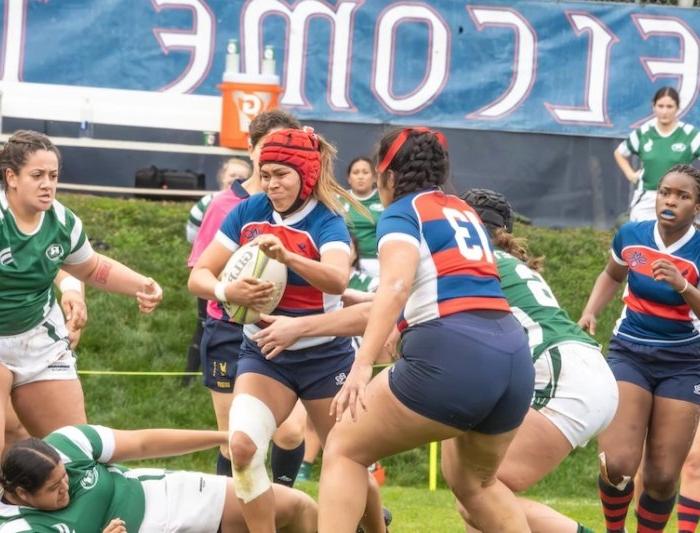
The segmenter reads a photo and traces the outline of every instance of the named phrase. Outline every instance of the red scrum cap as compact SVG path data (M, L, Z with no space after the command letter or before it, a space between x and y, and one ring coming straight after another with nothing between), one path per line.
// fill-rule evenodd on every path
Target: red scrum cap
M321 168L321 157L318 138L311 128L306 128L302 130L294 129L284 129L270 133L264 140L259 159L259 165L261 166L267 163L275 163L293 168L299 174L302 184L299 197L302 201L309 197L320 176Z

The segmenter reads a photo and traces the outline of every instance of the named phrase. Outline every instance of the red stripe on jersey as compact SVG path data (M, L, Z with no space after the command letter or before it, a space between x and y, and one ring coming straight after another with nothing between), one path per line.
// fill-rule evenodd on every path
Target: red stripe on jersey
M495 263L489 263L485 261L467 261L457 246L449 249L437 252L431 255L436 268L438 276L455 275L479 276L500 279Z
M440 191L419 195L414 201L415 208L418 212L421 222L427 222L446 219L442 209L448 208L455 209L462 212L469 211L473 213L478 217L476 213L466 202L455 196L447 195Z
M297 286L288 284L286 287L278 307L284 309L316 310L321 312L324 310L323 293L317 289L311 286Z
M643 246L627 246L622 251L622 258L627 264L630 270L647 276L653 278L652 264L657 260L662 259L666 260L674 264L684 278L691 284L695 286L698 282L698 275L695 265L691 261L665 253Z
M253 222L247 224L242 228L240 236L241 245L253 240L258 236L264 234L271 234L276 236L280 239L287 250L313 260L320 260L320 254L316 245L308 233L287 226L275 225L268 222Z
M460 312L474 310L494 310L510 312L511 310L507 301L505 298L477 297L461 297L442 301L438 305L439 316L443 317Z
M626 296L624 300L630 310L641 313L666 319L688 322L690 319L690 307L686 304L675 306L661 304L640 298L631 293Z

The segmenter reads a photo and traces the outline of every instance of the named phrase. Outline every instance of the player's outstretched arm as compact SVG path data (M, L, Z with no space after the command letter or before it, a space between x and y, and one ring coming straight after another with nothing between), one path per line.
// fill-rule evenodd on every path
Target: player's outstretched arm
M371 306L371 302L362 303L328 313L293 318L279 315L261 315L261 319L271 325L253 335L253 339L258 345L266 358L271 359L303 337L324 336L357 336L362 335L366 327Z
M76 264L64 264L62 268L72 275L89 285L112 293L123 294L136 297L140 310L145 313L149 313L155 309L162 299L162 289L154 280L136 272L119 262L96 252L86 261Z
M610 258L606 267L597 278L591 293L584 309L578 323L582 328L592 334L595 334L596 326L596 318L600 313L613 299L619 287L626 277L628 271L627 267L619 264Z
M198 430L160 429L145 429L141 430L114 430L115 448L112 456L109 461L114 462L176 456L220 446L228 442L227 432Z

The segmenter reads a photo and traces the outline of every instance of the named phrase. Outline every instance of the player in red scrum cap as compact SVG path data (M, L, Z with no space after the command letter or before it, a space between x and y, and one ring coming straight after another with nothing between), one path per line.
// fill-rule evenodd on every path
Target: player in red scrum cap
M218 282L217 277L233 252L246 243L255 240L266 255L288 265L288 282L280 304L273 314L296 316L326 312L339 308L349 275L349 235L342 215L344 211L339 197L353 204L357 203L335 180L333 173L334 148L311 130L286 129L273 132L265 138L259 159L262 194L255 195L235 208L226 218L215 238L194 267L190 280L190 290L202 298L223 300L255 308L269 296L269 284L258 280L241 280L229 283ZM353 363L354 354L349 337L316 337L304 339L269 360L251 338L264 324L245 325L229 421L230 448L234 471L234 482L248 528L254 532L274 532L273 496L264 466L264 461L270 437L280 422L286 418L299 397L302 401L323 442L335 420L329 416L331 399L340 389ZM363 520L364 531L384 531L385 527L377 487L374 483L370 488L367 511Z

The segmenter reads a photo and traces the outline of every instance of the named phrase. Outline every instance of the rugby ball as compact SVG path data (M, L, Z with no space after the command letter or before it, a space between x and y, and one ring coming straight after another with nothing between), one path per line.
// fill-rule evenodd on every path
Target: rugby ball
M229 282L248 277L273 282L275 289L272 300L261 310L265 313L271 313L277 306L281 299L287 283L287 266L270 258L261 251L257 245L248 243L236 250L231 256L219 277L220 281ZM231 321L240 324L249 324L259 321L259 312L231 302L221 303Z

